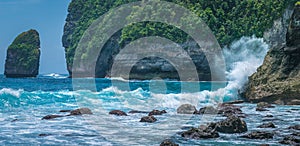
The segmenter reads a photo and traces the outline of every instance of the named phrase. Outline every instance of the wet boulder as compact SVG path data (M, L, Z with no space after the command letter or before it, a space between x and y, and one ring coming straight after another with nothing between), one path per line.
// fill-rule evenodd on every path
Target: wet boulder
M179 145L175 143L170 140L165 140L159 145L162 146L179 146Z
M113 110L108 113L111 115L122 116L126 116L128 115L124 112L120 110Z
M257 107L256 110L257 111L270 111L266 109L261 107Z
M167 113L165 110L160 111L158 110L155 110L151 111L148 115L148 116L157 115L161 115Z
M157 121L157 119L153 116L144 116L146 117L142 117L140 121L141 122L153 123Z
M272 139L274 135L273 133L262 131L256 131L252 132L248 134L241 136L242 138L255 139Z
M276 126L271 122L267 123L263 123L262 125L258 126L258 128L276 128Z
M242 133L247 131L248 129L247 130L247 125L245 121L241 120L239 117L235 116L230 116L228 117L224 120L216 123L216 129L218 132L225 133Z
M43 116L42 120L48 120L57 118L61 117L65 117L61 115L48 115L44 117Z
M200 108L199 113L200 114L218 114L219 113L218 109L217 109L212 106L208 106L206 107Z
M218 107L219 111L218 113L228 117L228 116L237 115L244 115L242 111L239 106L237 106L230 104L219 104Z
M196 139L203 139L214 138L218 138L219 136L218 132L212 127L210 126L201 126L198 128L193 128L189 130L182 133L181 136L185 138Z
M280 144L293 145L300 145L300 140L299 136L298 138L292 135L287 135L289 136L285 136L283 140L279 142Z
M93 114L92 111L88 108L80 108L78 109L72 110L70 113L70 115L82 115L89 114Z
M190 104L185 104L181 105L178 109L177 107L177 113L180 114L193 114L198 112L195 106L194 106Z

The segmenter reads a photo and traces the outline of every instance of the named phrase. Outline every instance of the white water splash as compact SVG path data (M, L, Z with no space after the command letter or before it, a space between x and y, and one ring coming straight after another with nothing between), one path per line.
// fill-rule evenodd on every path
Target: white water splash
M19 98L24 90L22 89L16 90L9 88L4 88L0 90L0 95L8 94L16 97Z

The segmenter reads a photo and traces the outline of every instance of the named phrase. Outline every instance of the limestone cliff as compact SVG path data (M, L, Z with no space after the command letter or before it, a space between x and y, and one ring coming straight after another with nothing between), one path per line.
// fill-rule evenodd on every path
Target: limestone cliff
M7 55L5 65L5 71L4 73L6 77L16 78L17 77L36 77L38 74L39 69L40 51L40 44L39 33L35 30L29 30L29 31L21 33L13 42L8 48L7 51Z
M168 2L172 2L188 9L200 17L212 30L220 44L223 47L244 36L250 36L255 35L262 38L263 33L266 29L270 28L274 20L278 19L282 14L287 4L295 0L287 0L275 1L271 0L253 1L244 1L236 0L228 1L206 0L188 1L168 0ZM179 29L170 25L165 24L145 22L146 23L136 23L126 27L121 30L107 42L103 49L103 52L99 56L96 69L89 74L87 69L80 68L81 72L79 77L102 77L109 76L115 55L122 49L123 42L130 42L143 37L154 36L158 36L169 39L183 46L189 45L187 34ZM65 48L67 68L71 77L74 69L73 65L75 53L79 43L84 33L90 26L97 19L108 11L127 3L139 1L137 0L111 0L107 1L97 0L72 0L69 6L62 41ZM133 78L142 79L147 79L155 76L163 78L177 78L178 76L175 69L167 61L156 58L146 58L138 63L132 70L131 74ZM197 68L199 79L209 81L211 76L208 64L204 54L200 51L195 51L197 46L193 45L186 47L186 52L188 52ZM87 51L95 44L90 43L83 52L79 52L83 55L77 58L84 59L89 58ZM139 16L138 12L129 16L131 17ZM174 11L171 15L175 14L176 10L168 9L168 11ZM128 18L121 18L120 20L125 20ZM133 9L139 9L137 6Z
M300 5L296 3L293 13L291 17L290 22L286 36L286 44L278 44L272 47L265 58L263 65L259 67L256 73L249 77L249 82L243 95L247 100L254 102L264 101L272 103L281 104L300 104L300 40Z

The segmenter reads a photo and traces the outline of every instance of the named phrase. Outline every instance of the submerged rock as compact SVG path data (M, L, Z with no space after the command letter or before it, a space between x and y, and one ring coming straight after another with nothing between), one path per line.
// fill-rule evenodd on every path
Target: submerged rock
M66 112L71 112L73 110L60 110L59 112L65 113Z
M288 129L300 130L300 125L293 125L295 126L290 126Z
M113 110L108 113L112 115L122 116L126 116L128 115L124 112L119 110Z
M142 117L140 121L141 122L153 123L157 121L157 119L153 116L144 116L146 117Z
M258 107L257 106L256 111L270 111L264 108Z
M134 114L140 113L147 114L150 112L144 111L132 110L127 113Z
M273 133L261 131L256 131L252 132L248 134L242 136L240 137L251 139L272 139L274 135Z
M31 30L21 33L13 42L7 49L7 53L5 65L5 71L4 73L6 77L13 78L31 77L35 77L37 76L39 72L40 50L40 42L39 33L35 30L31 29Z
M256 73L249 77L249 81L246 87L246 91L241 95L244 96L246 100L253 102L260 102L262 101L270 103L290 105L299 105L300 102L298 102L300 95L300 56L300 40L299 42L300 34L300 5L296 5L290 21L290 23L286 37L286 44L282 45L280 44L270 49L266 57L265 57L263 65L258 68Z
M91 110L88 108L80 108L78 109L72 110L70 113L70 115L80 115L89 114L93 114Z
M222 121L216 123L216 129L218 132L225 133L243 133L247 131L247 126L246 122L242 120L236 116L229 116L229 117Z
M196 107L190 104L185 104L181 105L178 109L177 107L177 113L180 114L192 114L197 113L197 111Z
M276 126L271 122L267 123L263 123L262 125L258 126L258 128L276 128Z
M185 138L197 139L201 139L201 138L205 139L210 138L218 138L219 136L218 132L212 127L210 126L201 126L198 128L193 128L189 130L182 133L181 136Z
M57 118L61 117L65 117L62 115L48 115L44 117L43 116L42 120L48 120Z
M165 110L160 111L158 110L155 110L151 111L148 115L148 116L157 115L161 115L167 113Z
M273 108L276 106L273 106L270 104L266 102L261 102L257 103L257 108Z
M162 146L179 146L179 145L175 143L170 140L166 140L164 141L159 145Z

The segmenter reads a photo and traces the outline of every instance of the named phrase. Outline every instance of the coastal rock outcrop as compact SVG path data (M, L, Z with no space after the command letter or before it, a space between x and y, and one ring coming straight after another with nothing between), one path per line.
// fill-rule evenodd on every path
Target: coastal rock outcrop
M12 44L8 47L7 51L7 55L5 65L5 71L4 73L6 77L13 78L31 77L35 77L38 75L39 71L40 49L40 42L39 33L35 30L31 29L31 30L22 33L16 37Z
M291 102L291 101L300 99L300 57L299 59L300 53L300 5L296 4L291 18L286 37L286 44L281 45L277 45L271 48L265 58L263 65L258 68L256 73L249 77L249 82L246 87L244 93L242 93L246 100L253 102L260 102L262 101L270 103L281 104L299 104L299 102Z

